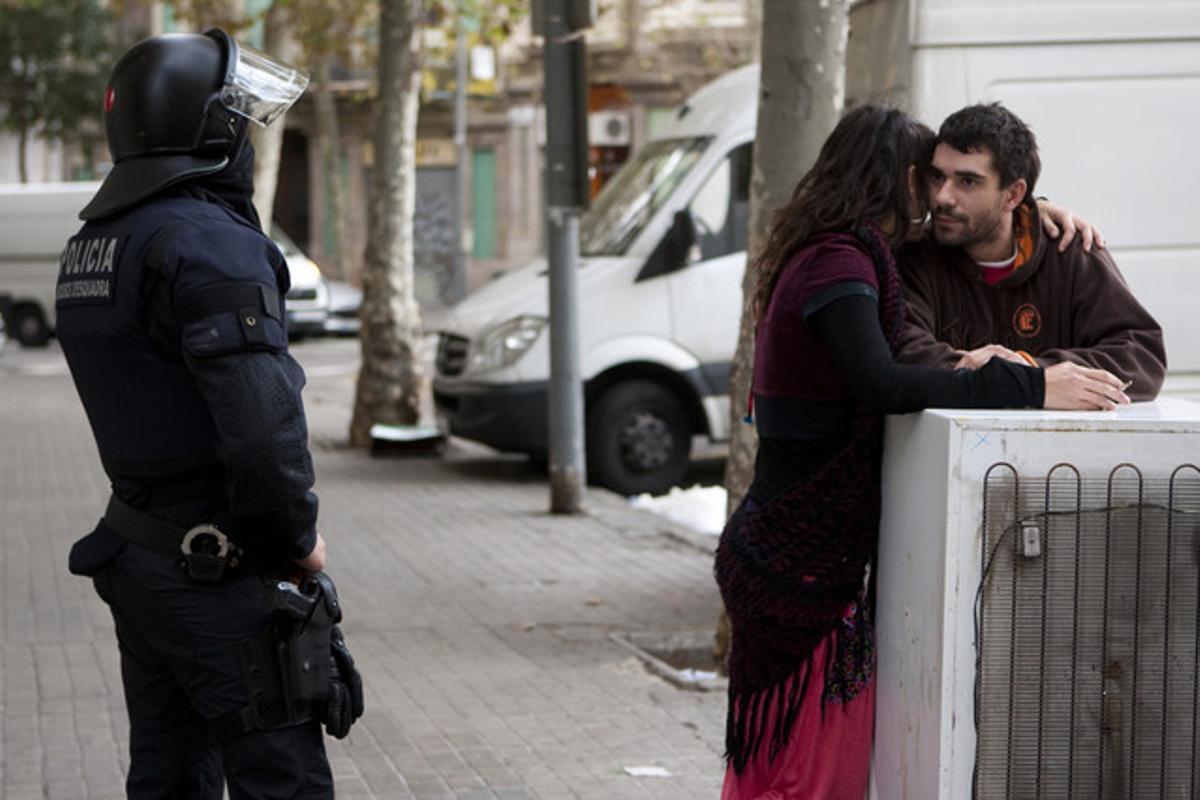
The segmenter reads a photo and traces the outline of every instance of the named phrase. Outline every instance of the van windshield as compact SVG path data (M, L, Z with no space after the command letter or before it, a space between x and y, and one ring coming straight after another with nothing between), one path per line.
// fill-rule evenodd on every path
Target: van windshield
M708 137L656 140L645 146L627 162L605 186L581 220L580 235L581 254L587 256L620 256L668 198L687 174L710 141Z

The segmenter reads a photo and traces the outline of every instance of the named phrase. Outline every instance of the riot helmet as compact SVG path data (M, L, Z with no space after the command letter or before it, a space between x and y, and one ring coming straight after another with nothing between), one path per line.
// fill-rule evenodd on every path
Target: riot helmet
M247 124L269 125L293 104L309 83L306 74L237 43L227 32L215 27L202 34L164 34L141 41L124 54L113 69L104 100L106 138L114 165L97 193L79 215L84 221L111 215L181 181L215 174L225 168L247 134Z

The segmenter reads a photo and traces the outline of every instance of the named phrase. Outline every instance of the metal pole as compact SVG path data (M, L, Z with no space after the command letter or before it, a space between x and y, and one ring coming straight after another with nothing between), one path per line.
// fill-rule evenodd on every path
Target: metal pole
M467 164L470 155L467 144L467 117L468 71L467 31L464 21L464 3L460 1L457 8L456 27L454 120L454 142L456 149L456 170L455 213L457 228L452 279L449 291L450 296L443 299L450 303L459 300L466 294L467 232L467 199L470 195L469 176Z
M571 47L580 48L581 42L568 42L567 0L545 0L544 69L547 139L547 228L548 234L550 331L549 444L550 509L552 513L578 513L581 509L585 483L583 389L579 353L576 279L578 264L580 208L586 200L579 197L587 175L580 175L579 146L580 115L585 113L581 91L583 79L578 58L573 63Z
M584 433L583 386L580 367L577 310L577 258L579 243L579 215L574 209L551 208L548 214L550 272L549 276L551 373L549 415L550 437L549 469L552 513L578 513L581 509L586 477Z

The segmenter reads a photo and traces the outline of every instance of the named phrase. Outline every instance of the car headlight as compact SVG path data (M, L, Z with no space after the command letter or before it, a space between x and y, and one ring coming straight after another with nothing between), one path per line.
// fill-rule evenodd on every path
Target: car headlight
M520 316L500 324L478 336L471 343L467 366L467 371L476 373L497 370L513 364L536 342L546 325L547 319L539 317Z

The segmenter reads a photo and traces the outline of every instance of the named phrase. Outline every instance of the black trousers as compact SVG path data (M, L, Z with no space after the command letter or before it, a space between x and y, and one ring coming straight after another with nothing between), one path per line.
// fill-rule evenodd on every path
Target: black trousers
M268 620L267 583L261 576L241 575L216 585L193 583L173 561L132 545L126 545L104 572L96 578L96 589L112 610L120 649L122 677L130 723L131 763L126 785L129 798L191 798L220 800L226 782L230 798L333 798L333 784L318 720L278 730L250 732L222 744L210 732L206 721L247 706L249 700L242 667L241 646L260 632Z

